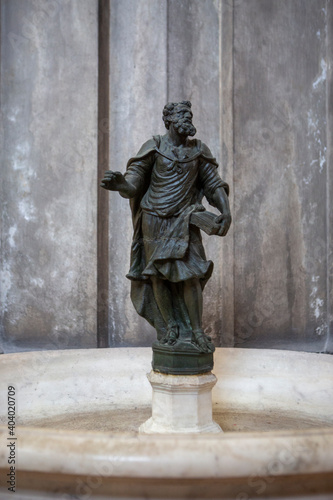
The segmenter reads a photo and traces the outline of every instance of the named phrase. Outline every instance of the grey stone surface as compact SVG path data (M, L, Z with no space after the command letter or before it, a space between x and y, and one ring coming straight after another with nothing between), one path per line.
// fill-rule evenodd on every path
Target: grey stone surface
M96 171L97 52L97 0L60 0L54 1L8 0L1 2L1 95L3 132L1 201L2 205L1 254L1 337L6 349L88 347L96 346L96 203L97 181Z
M233 0L220 1L220 120L220 140L221 160L222 178L226 179L230 186L229 201L232 217L234 217L234 130L233 95L234 86L233 77ZM223 241L221 259L221 280L222 286L221 309L221 322L220 345L225 346L234 346L234 326L235 322L234 311L234 232L235 224L233 222L226 237Z
M146 2L130 0L119 2L115 0L111 2L110 17L111 21L110 34L110 169L124 171L126 162L139 148L143 142L156 133L166 133L161 117L163 107L166 101L192 100L197 137L207 143L215 156L221 162L222 150L220 127L221 118L220 99L220 33L221 11L219 3L195 0L178 2L172 0L168 2L154 0ZM129 254L132 232L128 202L115 193L110 193L110 280L109 295L110 299L109 326L111 345L149 345L155 337L155 331L142 319L137 316L130 300L130 284L124 278L129 266ZM222 277L222 249L225 240L215 237L208 238L204 236L207 254L215 263L214 273L205 290L204 324L207 333L211 334L216 342L232 345L233 331L222 328L223 314L230 317L230 310L222 309L223 291L226 287L226 280L233 281L232 271Z
M329 215L332 209L328 196L327 107L327 68L332 59L327 50L327 7L332 8L332 3L322 0L269 2L261 0L236 0L234 15L234 105L235 163L234 171L235 221L235 345L250 346L264 346L324 351L328 336L328 243Z
M220 163L220 175L230 184L233 225L226 239L204 237L208 256L215 262L214 274L205 291L204 326L218 345L285 348L332 352L333 279L332 146L333 142L332 67L333 1L325 0L110 0L110 169L124 171L127 161L150 136L165 131L160 112L167 101L192 99L197 136L206 142ZM97 345L96 304L103 305L104 289L97 290L97 220L107 216L97 211L97 132L107 134L108 124L97 123L97 54L98 0L8 0L1 3L2 201L1 259L1 333L5 349L87 347ZM109 345L150 345L156 334L135 312L130 299L130 283L125 277L128 270L132 228L128 202L115 193L109 193L109 267L105 266L109 287ZM104 275L100 264L99 283Z
M167 100L191 99L199 137L207 143L219 161L222 176L231 186L231 201L234 223L226 240L205 237L207 253L215 262L215 272L205 291L204 325L217 344L299 349L324 351L332 349L328 326L332 318L332 160L331 154L332 120L331 91L332 31L332 1L291 1L243 0L154 2L120 2L112 1L111 28L111 129L111 153L115 159L114 169L118 169L117 133L128 140L119 142L123 164L131 154L128 142L133 143L132 152L147 137L148 123L141 118L147 108L152 132L158 131L156 110ZM132 315L128 284L124 285L117 275L111 275L110 335L113 345L150 343L153 333L146 323ZM115 232L120 220L126 221L125 247L129 249L131 232L126 201L113 197L114 203L110 210L111 270L119 268L124 275L128 265L128 253L124 253ZM155 61L154 79L158 74L168 83L160 89L146 76L151 74L150 59ZM140 34L138 27L144 24L143 18L151 20ZM138 96L143 96L143 108L137 109ZM131 125L124 123L131 114ZM125 319L122 305L125 301Z
M166 39L167 29L165 0L149 0L145 1L129 0L111 0L110 9L110 169L125 172L128 159L136 154L143 143L156 134L163 134L165 129L162 119L162 111L167 99L167 80ZM121 198L118 193L110 193L109 234L110 238L109 253L110 262L109 275L109 338L111 346L132 345L150 345L156 336L155 332L145 320L137 315L130 299L130 281L125 278L129 268L129 263L132 234L132 224L128 200Z
M333 82L333 69L332 65L333 51L333 6L331 1L327 6L327 63L328 68L327 75L327 163L327 195L326 199L327 207L327 257L328 261L327 272L327 288L328 292L327 311L327 322L329 326L329 333L327 337L327 341L325 346L325 350L333 355Z
M191 99L194 116L193 121L197 129L197 137L208 145L220 165L222 160L221 121L221 91L220 87L221 59L220 41L221 9L218 2L195 0L178 1L170 0L168 4L168 100L175 101L183 99ZM228 263L224 261L222 252L228 239L232 237L232 233L224 239L214 236L209 237L203 236L207 257L214 261L214 272L204 291L204 308L203 323L206 331L218 345L233 345L233 330L228 330L226 316L231 314L224 306L225 293L232 278L232 268L227 272L221 272L227 268ZM227 176L223 176L226 182L231 182L231 177L225 169ZM219 172L222 176L222 167Z

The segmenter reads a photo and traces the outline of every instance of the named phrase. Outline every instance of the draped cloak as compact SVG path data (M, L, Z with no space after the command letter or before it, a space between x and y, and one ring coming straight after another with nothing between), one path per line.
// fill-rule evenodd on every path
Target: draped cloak
M128 161L125 178L136 187L137 194L130 201L134 231L131 252L131 265L127 276L131 281L131 298L135 308L157 331L158 339L166 334L166 325L156 304L149 276L155 276L168 281L173 297L175 318L181 330L190 330L190 325L186 307L183 300L182 283L190 278L198 278L203 288L211 275L214 263L207 261L201 239L200 230L190 224L191 213L204 210L201 202L204 195L213 207L213 194L217 188L223 187L228 195L229 187L217 174L217 162L206 145L196 139L188 141L189 155L182 158L176 156L177 152L164 152L160 148L163 137L155 136L144 144L136 156Z

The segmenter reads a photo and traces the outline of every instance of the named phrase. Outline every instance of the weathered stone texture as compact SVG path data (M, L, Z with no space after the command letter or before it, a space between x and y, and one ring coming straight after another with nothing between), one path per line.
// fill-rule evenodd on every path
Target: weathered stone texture
M1 298L3 316L1 321L2 339L9 350L11 343L17 349L83 347L96 346L96 154L97 58L97 1L86 0L56 1L8 0L1 3L1 94L3 127L2 170Z
M162 0L126 0L122 1L112 0L110 6L110 169L125 172L128 159L136 154L143 143L156 134L163 134L165 129L162 119L162 110L167 98L166 57L166 2ZM128 200L121 198L118 193L110 193L109 233L110 237L109 254L110 258L109 279L109 339L111 345L150 345L156 336L155 332L145 320L137 315L130 299L130 281L125 278L129 268L129 263L132 234L132 224Z
M168 101L191 100L193 105L194 123L197 128L197 136L207 144L219 161L221 160L220 109L220 42L220 11L218 2L196 1L141 1L127 0L123 2L112 1L110 13L111 24L110 61L110 169L124 171L126 162L139 148L142 143L156 133L166 133L161 117L164 104ZM155 337L155 332L145 321L137 316L130 300L130 284L123 279L129 267L129 255L132 233L128 202L114 193L110 193L110 299L109 328L111 345L149 345ZM222 315L223 286L221 269L223 240L216 237L204 237L207 254L215 263L214 273L205 291L205 327L218 343L223 342Z
M188 99L192 101L194 117L193 122L197 129L197 137L207 144L220 165L222 160L220 94L220 56L220 28L221 14L218 2L210 2L198 0L188 0L180 2L172 0L168 2L168 100L173 101ZM204 311L203 322L206 332L211 335L215 343L226 345L231 343L233 332L223 329L226 323L225 316L231 312L223 309L224 287L229 285L225 282L232 279L232 268L230 274L222 273L223 266L228 266L227 262L223 263L222 250L226 240L215 236L207 237L203 235L207 257L214 261L214 272L204 291ZM231 178L224 178L228 182L232 182ZM219 172L222 176L222 167Z
M327 195L326 200L328 209L327 214L327 256L328 260L327 273L327 286L328 290L327 313L327 318L329 329L329 333L325 347L325 351L333 353L333 83L333 66L332 62L333 56L333 4L332 1L327 4L327 93L327 159Z
M327 68L329 61L327 51L327 1L289 1L269 2L261 0L236 0L234 16L234 100L235 165L234 169L235 223L235 293L236 343L245 346L264 346L314 350L323 350L328 335L327 310L329 300L327 286L328 265L327 258L327 240L329 201L327 197Z
M332 66L333 0L327 0L110 0L110 146L110 169L124 172L127 161L150 136L165 132L161 114L166 101L192 100L197 136L207 144L219 162L221 176L230 184L233 224L227 238L204 237L208 257L215 262L215 271L205 291L204 327L218 345L287 348L300 350L333 351L333 343L329 333L333 310L332 115ZM105 281L109 284L108 341L112 346L150 345L156 332L135 312L130 299L130 283L125 277L128 270L132 230L129 204L116 193L109 193L109 264L105 263L106 278L97 290L97 252L104 253L96 238L97 217L108 216L97 211L97 132L108 134L108 123L97 123L97 48L98 0L8 0L1 3L1 92L3 127L1 268L2 334L8 348L85 347L97 345L96 300L103 305Z

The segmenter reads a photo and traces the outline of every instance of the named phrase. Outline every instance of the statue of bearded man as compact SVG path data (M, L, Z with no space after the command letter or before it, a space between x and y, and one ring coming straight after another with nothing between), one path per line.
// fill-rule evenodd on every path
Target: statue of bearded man
M201 352L214 352L214 346L210 338L205 335L202 328L202 291L213 270L213 263L206 260L199 227L193 223L194 215L205 211L201 203L204 196L222 215L214 216L214 234L225 236L231 223L231 218L228 200L229 187L220 177L217 171L217 163L207 146L199 140L189 138L197 133L192 121L191 103L187 100L177 103L168 103L163 109L163 119L168 133L162 136L155 136L143 145L136 156L128 161L126 173L107 171L100 185L105 189L119 191L120 195L129 199L132 211L134 232L131 253L131 266L127 277L132 280L131 297L137 312L156 328L159 343L166 346L174 346L185 338Z

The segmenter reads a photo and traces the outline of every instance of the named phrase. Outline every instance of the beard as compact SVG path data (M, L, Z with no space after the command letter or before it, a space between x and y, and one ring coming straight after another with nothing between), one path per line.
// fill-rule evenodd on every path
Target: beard
M176 130L180 135L193 136L196 134L196 129L193 125L191 121L187 119L182 118L173 123L174 127Z

